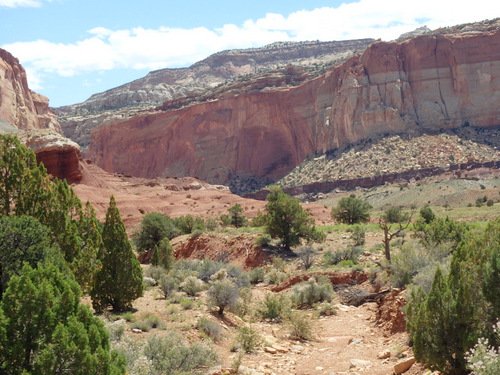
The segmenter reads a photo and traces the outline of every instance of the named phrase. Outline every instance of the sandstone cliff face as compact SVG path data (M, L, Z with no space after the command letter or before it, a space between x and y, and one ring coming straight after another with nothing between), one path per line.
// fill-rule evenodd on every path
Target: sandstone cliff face
M7 51L0 49L0 119L5 121L19 129L52 129L62 133L56 115L49 108L49 99L30 90L28 87L25 70L13 56Z
M114 121L110 124L94 130L88 155L105 170L146 177L192 175L212 183L226 184L236 177L277 179L282 176L303 160L307 154L322 153L364 139L390 133L419 133L454 128L468 124L479 127L490 128L500 126L500 31L446 35L425 35L402 42L375 42L363 53L330 70L325 74L298 87L271 89L228 97L168 112L153 112L132 118Z

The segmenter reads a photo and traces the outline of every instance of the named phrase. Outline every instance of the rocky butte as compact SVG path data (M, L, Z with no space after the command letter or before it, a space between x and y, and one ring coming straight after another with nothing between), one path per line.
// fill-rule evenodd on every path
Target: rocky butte
M114 120L93 130L88 156L105 170L145 177L168 176L195 176L210 183L229 184L239 179L270 181L281 177L310 155L338 148L360 140L392 133L419 134L470 125L483 128L492 128L500 125L500 30L418 36L401 42L374 42L362 53L329 70L324 74L299 86L236 91L212 100L178 109L152 111L129 118Z
M63 136L56 114L49 109L49 99L29 89L24 68L20 65L18 60L5 50L0 49L0 133L10 133L17 134L21 141L36 152L37 162L43 162L49 173L58 178L67 179L69 183L80 181L82 177L80 164L81 158L79 145Z

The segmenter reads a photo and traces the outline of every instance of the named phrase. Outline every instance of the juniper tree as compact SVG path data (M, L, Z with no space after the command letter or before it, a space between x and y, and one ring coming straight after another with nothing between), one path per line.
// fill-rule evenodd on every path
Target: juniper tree
M0 372L7 375L28 374L123 374L125 370L124 359L111 352L108 334L102 322L94 316L87 306L80 305L80 288L71 275L60 272L56 266L41 266L35 270L25 264L20 275L12 277L0 305Z
M369 221L370 217L370 212L369 212L372 207L369 203L358 198L353 194L348 197L341 198L339 202L336 207L332 208L331 215L337 222L345 223L350 225L360 223L365 223Z
M97 312L101 312L110 306L116 311L122 311L130 308L133 301L142 295L143 290L142 271L138 260L133 251L130 243L114 197L111 196L102 235L102 246L99 251L98 258L102 265L101 270L97 273L95 283L91 291L92 305Z
M173 249L168 238L164 238L157 244L154 250L151 260L151 264L154 266L160 266L170 271L175 260L174 254L173 253Z

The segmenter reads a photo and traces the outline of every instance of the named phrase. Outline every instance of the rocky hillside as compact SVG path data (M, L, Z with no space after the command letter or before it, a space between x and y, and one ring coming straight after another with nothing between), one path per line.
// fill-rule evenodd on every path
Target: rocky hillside
M448 168L456 164L473 163L483 164L492 161L500 161L500 129L486 130L469 126L436 134L425 134L414 137L402 134L394 135L378 139L369 139L336 151L308 158L288 174L275 183L285 188L312 184L318 182L338 180L354 180L367 177L401 173L414 170L416 171L428 168Z
M469 125L480 128L497 128L500 124L500 80L500 30L454 34L437 34L418 36L402 42L374 42L362 53L351 58L316 78L294 87L268 87L264 89L238 90L223 97L177 109L151 111L128 118L119 119L95 129L88 155L105 170L146 177L165 176L196 176L211 183L232 184L239 192L282 177L303 161L307 155L322 154L357 142L390 134L409 134L413 136Z
M372 39L326 42L296 42L276 43L260 48L224 51L215 54L187 68L158 70L150 73L145 77L113 89L94 95L83 103L54 109L58 113L65 134L85 147L90 141L90 130L98 124L122 117L134 116L137 112L156 107L166 101L173 101L174 105L178 105L176 99L187 97L190 102L193 98L206 100L216 96L228 85L247 80L251 77L258 77L257 80L266 81L266 74L281 69L291 64L304 69L308 72L307 78L317 76L328 68L363 50L375 40ZM302 81L279 82L279 85L297 84Z

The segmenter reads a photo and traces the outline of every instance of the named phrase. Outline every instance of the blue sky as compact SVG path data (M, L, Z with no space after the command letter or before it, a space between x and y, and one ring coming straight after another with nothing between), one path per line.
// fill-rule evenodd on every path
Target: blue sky
M496 0L477 0L472 3L453 0L422 0L415 2L396 0L311 0L307 1L287 0L248 1L166 0L119 1L109 0L0 0L0 46L18 58L27 71L30 88L48 97L53 107L85 101L93 93L101 92L144 76L151 70L188 66L220 50L263 46L276 41L329 40L340 40L371 37L391 40L422 25L434 28L500 17L500 2Z

